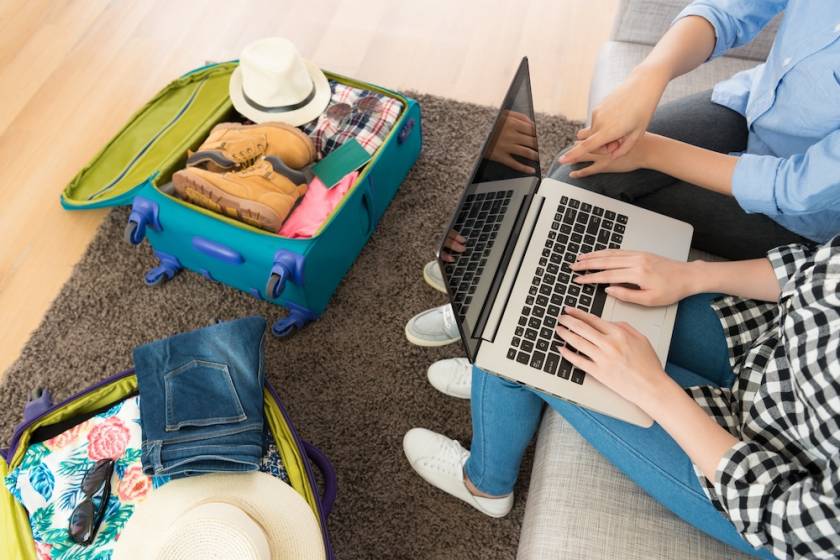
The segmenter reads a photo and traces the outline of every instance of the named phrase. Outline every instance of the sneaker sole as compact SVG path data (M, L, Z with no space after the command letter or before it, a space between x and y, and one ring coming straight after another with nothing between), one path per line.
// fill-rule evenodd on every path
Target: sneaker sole
M173 184L177 193L190 202L196 205L239 220L259 228L276 233L282 225L284 219L268 206L252 200L236 197L226 192L198 176L185 173L173 175Z
M426 283L434 289L445 294L447 293L446 288L443 284L439 282L429 274L428 270L428 266L424 266L423 271L423 276Z
M404 330L407 339L412 344L423 347L437 347L449 345L460 340L460 335L459 337L441 341L430 341L426 339L419 338L413 335L406 326Z

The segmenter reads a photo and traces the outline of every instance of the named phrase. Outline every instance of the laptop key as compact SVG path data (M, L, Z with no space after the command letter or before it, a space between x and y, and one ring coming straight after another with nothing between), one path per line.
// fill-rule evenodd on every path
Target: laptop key
M510 359L515 359L517 355L517 352L515 348L510 348L507 353L507 358Z
M605 215L606 219L610 220L614 220L616 217L616 213L612 211L606 211Z
M628 217L625 215L618 214L617 219L618 223L623 224L627 224L628 220Z
M603 286L602 285L598 285L593 296L593 301L590 310L591 313L597 316L601 316L606 301L607 295Z
M548 340L544 339L538 339L536 343L536 349L540 351L544 352L548 351L549 347L549 344Z
M544 352L534 351L530 362L530 366L536 369L542 369L543 364L546 356Z
M516 357L516 361L522 364L526 364L527 365L529 363L530 355L524 352L519 352Z
M535 306L532 309L532 313L534 317L542 318L544 316L545 312L545 307Z
M577 368L574 368L571 374L571 382L578 384L583 384L584 379L586 374Z
M524 333L524 327L525 321L523 321L524 317L520 318L520 326L516 326L515 333L516 337L521 337Z
M520 345L520 349L525 352L529 353L533 351L534 347L534 343L530 341L526 340L523 340Z
M554 298L552 298L552 305L549 305L546 312L548 316L556 318L560 316L560 305L562 305L562 297L558 296L557 297L560 303L554 304Z
M560 378L567 379L570 377L573 367L571 363L568 360L562 359L559 365L559 368L557 374ZM519 361L519 356L516 360Z
M543 370L550 374L554 375L558 367L560 359L560 355L553 353L548 353L544 365Z
M551 285L549 284L542 284L544 285L540 286L539 293L546 296L550 296L552 292Z
M540 328L541 324L541 320L539 318L535 317L531 317L528 322L528 327L531 327L528 330L539 328ZM526 337L528 336L526 330Z
M540 331L539 336L547 341L551 339L553 335L553 330L550 328L546 327L542 327Z
M605 229L601 229L598 233L597 238L597 242L601 244L605 244L609 242L610 237L610 233L609 231Z

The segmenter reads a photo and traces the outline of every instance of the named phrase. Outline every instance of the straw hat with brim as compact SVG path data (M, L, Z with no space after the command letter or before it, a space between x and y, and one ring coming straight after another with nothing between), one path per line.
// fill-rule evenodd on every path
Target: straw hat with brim
M174 480L149 493L148 497L139 503L120 535L114 550L114 560L177 560L198 559L279 560L321 560L325 558L325 549L319 522L303 497L283 481L264 473L242 474L208 474Z
M301 57L292 43L284 38L265 38L250 44L242 51L239 65L230 76L229 95L236 110L249 119L257 123L268 122L283 122L296 127L315 119L324 111L330 101L331 91L327 78L317 66Z

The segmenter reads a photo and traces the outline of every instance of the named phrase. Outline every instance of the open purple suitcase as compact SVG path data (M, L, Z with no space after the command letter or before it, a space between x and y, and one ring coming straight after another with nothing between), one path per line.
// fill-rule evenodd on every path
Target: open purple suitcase
M286 411L275 389L266 381L264 393L264 407L265 417L281 453L292 487L306 499L320 523L327 558L331 560L335 558L329 536L328 517L336 497L336 473L327 456L317 448L301 438ZM24 408L22 421L15 429L8 448L0 449L0 478L4 478L8 472L19 464L29 443L31 434L38 428L64 421L113 404L137 392L137 379L132 369L109 377L57 404L53 403L48 389L38 390ZM19 559L36 560L34 544L27 514L23 507L13 498L4 485L0 485L0 514L2 518L0 541L4 560ZM319 494L314 468L320 472L324 482L323 491Z

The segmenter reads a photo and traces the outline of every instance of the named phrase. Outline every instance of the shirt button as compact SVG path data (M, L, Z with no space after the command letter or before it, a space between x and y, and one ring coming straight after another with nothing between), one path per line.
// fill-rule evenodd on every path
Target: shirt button
M791 57L787 57L782 61L783 66L788 66L792 60Z

